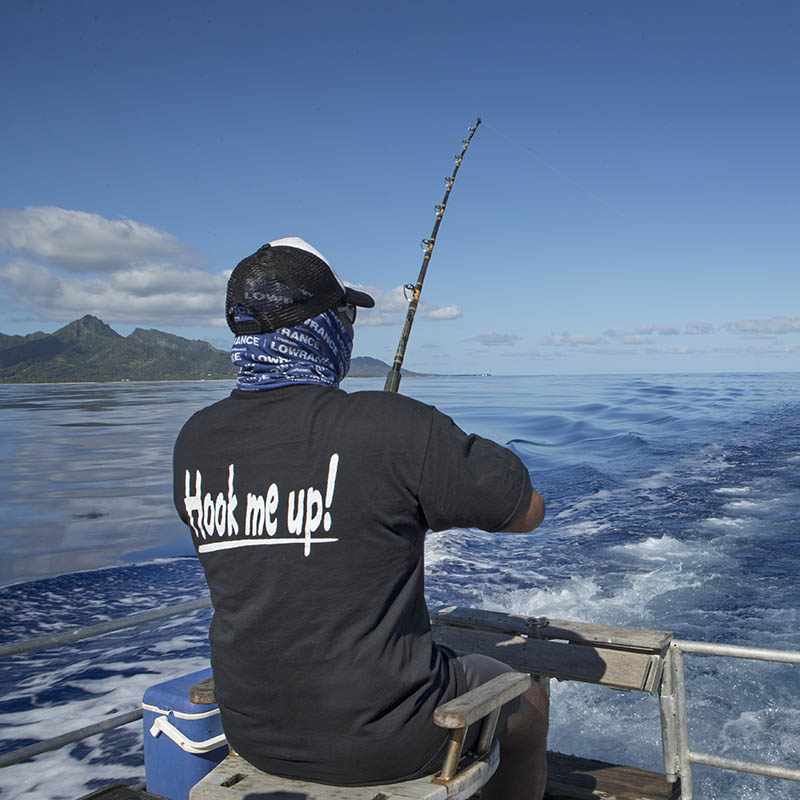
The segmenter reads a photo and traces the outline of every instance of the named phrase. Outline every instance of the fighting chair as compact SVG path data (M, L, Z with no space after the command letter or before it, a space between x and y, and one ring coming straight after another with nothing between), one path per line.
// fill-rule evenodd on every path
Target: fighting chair
M368 787L338 787L282 778L260 771L233 752L191 789L190 800L465 800L476 795L497 769L499 762L499 745L494 736L501 706L522 694L530 687L532 680L529 674L508 671L434 709L435 725L451 730L442 771L412 781ZM193 703L213 703L213 677L191 688L189 696ZM475 752L464 754L463 749L467 727L483 719Z

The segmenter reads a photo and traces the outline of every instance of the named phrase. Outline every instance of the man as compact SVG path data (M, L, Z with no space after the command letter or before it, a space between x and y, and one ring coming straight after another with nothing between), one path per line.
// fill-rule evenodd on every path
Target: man
M227 285L226 318L235 336L231 359L240 367L237 386L230 397L195 414L179 434L174 453L175 505L190 529L209 585L214 611L210 632L212 666L224 730L233 749L259 769L288 777L350 786L399 781L435 771L441 765L447 733L432 723L434 707L506 670L508 666L480 655L457 656L433 643L423 591L423 548L426 531L469 526L491 531L529 531L541 523L545 507L520 460L508 449L464 432L436 409L400 395L381 392L345 393L337 388L349 369L356 307L373 307L372 297L344 286L323 256L300 238L272 241L238 264ZM510 800L542 796L548 701L545 692L537 685L505 710L500 723L501 767L484 796Z

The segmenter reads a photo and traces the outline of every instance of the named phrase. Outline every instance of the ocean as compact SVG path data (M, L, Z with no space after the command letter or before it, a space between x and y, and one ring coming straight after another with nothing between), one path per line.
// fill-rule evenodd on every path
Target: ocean
M489 534L469 529L429 534L426 551L428 606L455 604L557 618L674 631L679 638L800 651L800 373L767 374L538 376L404 379L400 390L450 414L463 428L511 446L525 462L549 506L546 522L530 534ZM201 596L207 592L186 531L176 517L171 498L171 446L183 422L195 410L227 395L229 382L144 383L0 386L1 501L4 530L0 542L0 606L3 610L2 642L70 629ZM208 610L0 662L0 751L5 751L136 708L147 686L207 666ZM692 749L800 767L800 667L687 655L689 738ZM663 771L657 698L582 684L553 682L550 747L559 751ZM142 782L141 724L135 723L0 771L0 793L3 797L71 800L113 781ZM800 784L695 766L695 796L707 800L800 797ZM380 380L346 379L345 390L381 389Z

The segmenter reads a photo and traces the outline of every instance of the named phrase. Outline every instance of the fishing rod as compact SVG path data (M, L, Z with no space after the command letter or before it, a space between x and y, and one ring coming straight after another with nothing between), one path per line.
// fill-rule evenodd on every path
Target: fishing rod
M440 224L458 171L471 141L482 119L478 118L475 124L469 128L470 133L467 139L462 139L462 150L460 154L455 156L455 166L452 174L446 178L446 190L441 204L435 206L436 217L432 232L430 237L421 241L425 251L416 286L409 284L404 288L413 291L403 329L393 363L385 381L384 391L397 392L399 387L401 376L401 369L409 336L418 305L429 262L431 258Z

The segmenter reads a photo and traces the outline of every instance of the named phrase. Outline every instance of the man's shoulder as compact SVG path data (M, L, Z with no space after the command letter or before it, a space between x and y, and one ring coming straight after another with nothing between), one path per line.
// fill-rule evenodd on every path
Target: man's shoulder
M235 406L230 395L216 402L202 408L194 412L186 421L181 429L181 434L186 433L198 428L202 429L207 426L209 420L220 415L224 416L230 413L235 413Z
M436 409L432 406L407 396L390 392L372 390L347 393L344 401L354 413L376 419L388 424L393 421L406 422L421 422L430 419L431 415L436 413Z

